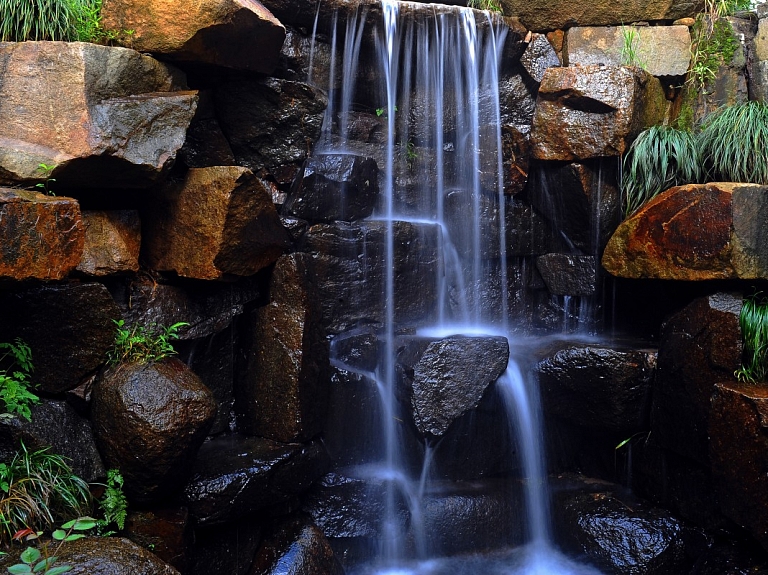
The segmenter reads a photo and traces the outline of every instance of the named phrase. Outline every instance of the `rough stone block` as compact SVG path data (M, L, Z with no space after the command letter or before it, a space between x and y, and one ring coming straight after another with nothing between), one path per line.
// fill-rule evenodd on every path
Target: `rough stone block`
M85 230L85 240L82 258L77 268L78 271L91 276L105 276L122 273L139 271L139 256L141 244L141 224L138 211L127 210L125 211L86 211L82 213Z

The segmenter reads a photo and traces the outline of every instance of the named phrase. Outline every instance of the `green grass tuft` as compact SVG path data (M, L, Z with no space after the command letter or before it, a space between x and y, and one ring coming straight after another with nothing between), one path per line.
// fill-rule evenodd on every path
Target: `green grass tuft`
M663 191L673 186L699 182L702 177L701 165L695 139L692 133L667 126L653 126L641 133L631 146L623 163L622 182L622 194L625 217L631 215L645 203Z
M467 7L480 10L485 10L493 12L502 13L503 9L499 1L497 0L467 0Z
M0 0L0 41L18 42L25 41L76 41L106 43L115 40L118 34L108 31L101 27L100 16L102 0Z
M768 299L760 296L759 292L745 299L739 317L739 322L743 344L742 361L742 367L734 373L738 380L752 383L765 382L768 374Z

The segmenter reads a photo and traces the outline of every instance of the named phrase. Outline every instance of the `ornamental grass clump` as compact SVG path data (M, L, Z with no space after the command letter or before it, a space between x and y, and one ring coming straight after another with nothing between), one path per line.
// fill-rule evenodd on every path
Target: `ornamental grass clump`
M742 367L734 373L739 381L754 383L766 381L766 376L768 372L768 298L762 297L757 293L752 296L745 298L739 317L739 322L742 338L743 347L742 356Z
M0 41L16 42L29 41L77 41L106 43L116 38L116 34L101 27L101 10L102 0L0 0Z
M707 170L710 181L727 181L768 185L768 104L756 101L750 101L745 103L724 107L710 115L703 123L698 139L700 156Z
M663 191L674 186L701 181L703 175L696 140L693 134L688 131L666 126L652 126L640 134L631 146L623 163L622 178L622 192L625 217L631 215L645 203Z

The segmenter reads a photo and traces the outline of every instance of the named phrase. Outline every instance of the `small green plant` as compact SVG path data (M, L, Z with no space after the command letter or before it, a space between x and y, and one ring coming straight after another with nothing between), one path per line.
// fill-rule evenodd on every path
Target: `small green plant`
M415 145L412 141L408 141L405 146L405 157L407 165L409 170L413 170L415 163L418 158L418 154Z
M760 297L760 291L744 299L739 318L743 347L742 358L742 366L734 374L739 381L754 383L766 381L766 375L768 375L768 298Z
M119 470L115 469L110 469L107 473L107 481L105 488L104 495L98 500L98 504L104 515L104 519L97 520L97 529L99 535L106 536L114 534L115 530L110 530L111 526L116 526L118 530L123 530L125 526L125 521L127 517L127 509L128 505L126 497L123 491L124 484L124 480Z
M750 101L745 103L724 107L710 115L702 124L702 128L698 138L701 157L708 169L710 178L714 180L763 184L768 184L768 111L768 104L757 101Z
M33 370L31 348L22 340L18 338L12 343L0 343L0 396L5 406L5 413L0 414L0 417L8 418L17 415L29 421L31 420L31 406L39 402L39 397L32 392L33 385L30 381L30 375Z
M665 126L653 126L641 133L631 146L623 162L622 179L622 195L625 217L630 216L645 203L663 191L671 187L687 183L698 183L702 178L701 163L694 135L687 131Z
M91 497L87 483L75 475L64 457L50 452L50 447L30 452L22 441L21 448L8 463L0 463L0 541L8 542L13 535L23 529L39 531L49 528L59 519L82 516L84 511L90 508Z
M65 564L55 565L58 559L56 555L64 542L73 541L85 537L84 532L92 529L98 524L92 517L81 517L65 523L51 534L52 539L59 542L55 550L51 553L49 549L49 544L46 540L41 546L42 551L29 545L20 555L21 562L6 568L11 575L20 575L32 573L40 573L44 575L58 575L70 571L73 567ZM14 534L14 540L38 540L42 532L36 532L28 527Z
M721 65L730 63L738 46L732 27L728 20L719 16L705 15L701 14L697 16L696 21L691 31L691 63L686 84L696 90L706 90L708 83L715 79Z
M377 117L387 116L387 109L383 107L379 107L381 108L376 108L375 113ZM398 112L398 109L396 105L394 108L394 112Z
M632 26L627 26L621 25L622 42L621 61L624 66L636 66L645 69L645 63L640 59L638 46L639 38L639 34L636 27Z
M126 327L124 320L113 320L116 326L116 334L114 347L108 353L108 365L116 365L122 363L150 363L177 354L171 342L179 338L178 329L189 324L185 322L178 322L168 327L164 327L153 324L146 326L136 323Z
M57 179L49 177L57 165L48 165L44 163L40 163L38 166L38 171L41 172L42 177L46 178L44 182L38 183L34 186L47 195L55 195L51 189L51 184L57 181L55 180Z
M503 9L499 1L497 0L468 0L467 7L480 10L485 10L493 12L502 13Z

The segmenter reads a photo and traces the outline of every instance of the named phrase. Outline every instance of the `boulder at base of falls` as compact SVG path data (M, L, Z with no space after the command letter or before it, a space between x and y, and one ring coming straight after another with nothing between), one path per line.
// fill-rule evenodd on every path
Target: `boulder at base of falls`
M125 479L125 492L132 502L160 501L181 489L191 470L195 456L216 416L216 402L212 394L189 368L177 359L171 358L149 364L120 364L106 371L94 385L91 412L94 434L107 467L120 469Z
M0 279L23 280L27 279L60 280L67 276L78 264L82 255L85 241L85 231L78 202L71 198L47 196L41 193L16 189L0 188L0 220L4 224L0 228Z
M4 325L13 334L24 340L31 349L34 368L32 380L43 391L50 393L59 393L75 388L85 379L91 376L103 365L107 352L114 345L115 331L113 320L120 318L120 311L104 284L92 282L84 283L71 282L41 285L0 297L0 325Z
M285 28L258 0L203 0L192 4L169 0L153 0L138 2L126 0L106 0L101 11L101 25L107 30L117 30L118 41L138 51L162 55L163 59L188 63L201 63L268 74L275 71L285 36Z
M179 72L145 55L130 49L75 42L10 42L0 45L0 59L3 63L0 87L0 182L7 184L55 183L56 189L109 188L144 188L157 181L171 166L184 141L186 132L197 105L197 92L184 91L183 77Z
M768 467L768 386L764 383L720 383L715 386L715 392L712 396L708 430L710 435L709 452L716 491L723 514L748 531L764 548L768 550L768 477L765 471Z
M82 257L77 267L77 271L87 275L99 277L139 271L139 257L141 242L141 223L138 210L121 210L119 211L84 211L82 215L85 229L85 240Z
M183 182L170 182L154 196L144 218L143 255L151 269L163 271L175 271L179 276L199 279L219 279L229 276L248 276L273 263L289 246L289 235L281 223L269 193L263 183L246 168L234 166L189 169Z
M414 420L418 429L425 437L438 438L444 434L452 422L467 411L476 407L488 387L497 380L506 369L509 357L509 344L505 337L471 337L453 336L429 344L420 359L413 367L413 390L412 403Z
M286 444L260 438L233 435L208 440L202 445L195 461L192 475L183 492L183 501L200 526L227 523L250 514L292 502L326 472L328 459L322 444L318 442L306 444Z
M609 156L620 156L627 150L631 142L643 128L660 123L664 116L668 104L659 80L640 69L621 66L585 66L548 68L544 73L539 90L531 134L534 157L540 160L561 160L568 161Z
M298 516L281 521L273 528L272 532L263 542L254 560L249 573L256 575L282 575L286 573L328 575L344 575L344 570L335 556L332 548L320 529L307 516Z
M560 253L549 253L536 258L536 266L549 292L555 295L576 296L592 296L596 290L597 272L595 258L591 256L572 255Z
M66 565L72 566L67 573L71 575L180 575L176 569L165 563L154 554L127 539L118 537L87 537L79 540L64 542L56 552L56 560L52 567L56 568ZM18 553L5 554L0 560L0 568L5 569L20 562Z
M322 324L321 309L308 271L309 255L301 253L283 255L276 263L270 284L270 302L249 315L241 327L245 335L242 353L245 357L244 365L234 383L239 429L245 433L283 442L308 441L321 431L328 399L329 351Z
M755 184L727 183L707 183L673 187L654 198L619 226L607 244L602 261L603 267L610 273L618 277L671 279L686 281L735 278L748 279L768 278L768 244L765 240L765 231L768 218L768 187Z

